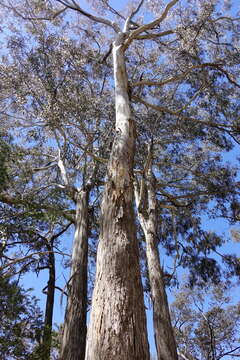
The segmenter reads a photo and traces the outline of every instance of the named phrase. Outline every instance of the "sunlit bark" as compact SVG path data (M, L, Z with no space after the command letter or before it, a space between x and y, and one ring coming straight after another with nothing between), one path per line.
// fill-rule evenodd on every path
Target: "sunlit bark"
M87 276L88 254L88 213L89 191L88 189L84 189L78 193L77 198L75 230L74 240L72 254L71 274L68 286L68 297L67 306L65 314L64 329L61 351L61 360L84 360L85 356L86 336L87 329L86 324L87 302Z
M115 84L116 132L108 167L108 178L105 188L102 204L102 214L101 233L97 256L96 278L92 306L91 316L88 334L86 360L124 360L128 359L137 360L148 360L149 356L144 305L139 263L139 253L135 227L133 204L133 161L135 145L135 129L130 108L128 92L128 84L122 45L124 38L123 32L113 45L113 53Z
M135 190L135 194L138 210L139 220L145 236L146 244L146 253L148 270L151 293L151 297L153 305L153 314L154 334L157 351L158 360L176 360L178 359L175 339L170 317L168 303L160 260L156 236L157 232L157 210L155 184L154 174L152 172L151 155L151 148L149 148L148 161L146 178L142 181L140 194L136 186Z

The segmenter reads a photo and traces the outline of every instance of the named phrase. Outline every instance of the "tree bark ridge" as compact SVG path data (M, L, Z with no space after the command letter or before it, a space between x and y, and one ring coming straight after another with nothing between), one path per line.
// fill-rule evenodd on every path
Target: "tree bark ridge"
M97 264L95 285L92 306L92 310L88 334L86 360L124 360L128 359L137 360L149 360L149 351L147 337L145 312L139 262L139 251L136 236L133 202L133 160L136 134L130 108L128 93L128 84L122 43L124 39L123 32L113 46L113 54L115 85L116 113L116 132L108 167L108 178L105 188L102 204L102 211L101 232L97 255Z
M88 243L88 213L89 193L89 189L82 189L78 194L77 198L76 215L75 232L73 245L71 271L68 287L68 297L67 306L65 314L64 329L60 359L65 360L84 360L85 356L86 338L87 327L86 324L87 300L87 287Z
M136 196L139 220L145 236L146 244L146 253L149 278L151 293L151 297L153 305L153 314L154 334L157 351L158 360L178 360L176 343L170 317L168 302L165 287L162 268L161 267L159 254L156 236L157 232L157 209L155 185L155 179L152 170L152 161L150 157L150 162L147 158L148 165L144 177L142 186L145 189L141 189L145 196L144 200L140 198L137 192ZM151 151L152 151L150 146L148 157L152 156Z

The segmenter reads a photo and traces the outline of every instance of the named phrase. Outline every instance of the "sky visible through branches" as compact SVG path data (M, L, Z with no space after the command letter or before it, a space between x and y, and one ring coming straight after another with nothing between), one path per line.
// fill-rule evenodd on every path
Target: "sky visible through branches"
M32 273L25 274L22 282L25 288L33 287L33 292L40 300L40 305L43 309L45 305L45 296L42 292L42 289L46 286L47 276L47 270L45 270L40 272L38 276ZM213 231L220 235L225 234L226 238L230 238L230 233L231 227L227 221L222 219L210 219L206 216L201 217L205 228L207 230ZM60 291L56 290L56 294L54 314L54 323L60 324L63 320L66 302L65 295L62 297ZM56 285L62 288L64 288L69 277L69 270L62 270L62 258L60 255L56 255L56 268L57 272ZM152 354L155 354L154 335L153 337L152 317L151 310L147 311L149 341ZM71 249L73 237L73 228L67 234L63 236L62 241L65 252L71 253ZM230 162L239 154L239 150L236 145L235 149L223 155L224 159ZM111 6L120 11L128 2L128 0L120 1L115 0L110 2ZM223 246L224 253L231 253L232 251L233 243L231 239L228 243ZM240 257L240 243L234 243L234 250ZM87 3L83 0L80 5L87 10L91 10ZM238 0L233 1L235 10L239 10L240 6ZM173 294L170 289L168 292L170 303L174 299ZM145 16L147 22L150 20L150 15ZM180 270L179 277L183 276L183 272ZM63 299L62 305L60 306L61 296ZM237 301L238 299L238 294L234 294ZM164 266L168 267L168 263L164 262ZM237 229L237 225L233 227Z

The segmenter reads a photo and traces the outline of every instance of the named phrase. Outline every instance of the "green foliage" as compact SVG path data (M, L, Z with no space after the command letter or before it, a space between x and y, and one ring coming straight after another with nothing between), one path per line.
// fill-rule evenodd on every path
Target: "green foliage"
M2 358L6 359L26 360L31 358L31 353L39 340L38 337L41 331L43 325L42 320L42 315L37 303L37 299L29 294L29 290L25 290L15 281L11 281L8 279L0 277L0 351Z
M213 253L224 243L224 238L203 230L201 219L202 213L214 217L223 216L232 220L239 220L236 202L238 185L235 166L227 165L221 155L234 148L234 141L239 143L239 86L235 80L239 78L238 23L229 19L224 10L221 15L221 0L216 7L203 0L196 2L194 0L173 9L173 14L161 24L161 31L173 29L169 36L164 36L145 43L138 41L128 49L126 62L133 101L133 112L137 128L136 167L141 175L146 156L147 142L153 141L154 153L153 163L156 181L159 227L157 237L167 256L181 266L190 270L190 284L204 286L209 280L219 283L223 274ZM9 187L12 203L2 207L4 221L0 224L7 235L7 250L14 250L15 242L21 242L26 251L47 250L43 237L54 224L63 223L67 210L73 211L73 188L82 184L95 173L95 162L99 159L107 159L114 130L112 75L110 57L105 57L113 37L105 31L101 31L100 25L83 19L71 23L74 13L69 11L56 17L53 22L24 21L19 28L11 26L7 38L6 55L0 70L2 91L1 106L9 111L3 113L12 135L18 139L11 151L13 158L9 165L9 142L0 136L0 192ZM13 6L24 16L50 16L54 14L59 2L23 1L10 2L6 0L6 4ZM146 12L150 18L161 12L162 2L153 0L144 3L138 21L145 18ZM229 276L240 274L240 263L236 255L223 256ZM58 151L60 151L68 177L70 186L65 186L58 164ZM210 320L223 318L223 310L216 305L207 316ZM105 175L106 167L99 164L95 184L100 184ZM194 333L194 339L203 339L207 330L199 322L198 335ZM101 196L101 189L96 185L92 199L95 204ZM26 271L46 264L46 257L42 256L36 266L26 267ZM99 227L99 218L98 213L92 222L92 230ZM95 1L97 7L107 6L106 1ZM147 86L149 80L163 85ZM159 106L160 111L154 111L150 104ZM8 6L9 19L12 23L11 12ZM114 19L116 14L110 12L110 19ZM202 345L195 345L204 353ZM16 327L15 337L21 331ZM149 102L146 107L142 101ZM15 284L7 283L10 288ZM155 28L155 36L159 29Z
M171 306L173 325L174 325L179 351L189 359L207 360L227 358L228 353L232 356L239 354L240 344L239 332L240 328L240 304L235 302L231 298L235 290L233 287L229 288L228 284L220 283L217 287L210 284L207 287L199 289L200 288L191 289L184 284L176 295L175 300Z
M6 188L7 184L8 177L7 168L7 163L9 158L10 150L10 149L9 145L4 137L0 132L0 191L1 193L2 189Z

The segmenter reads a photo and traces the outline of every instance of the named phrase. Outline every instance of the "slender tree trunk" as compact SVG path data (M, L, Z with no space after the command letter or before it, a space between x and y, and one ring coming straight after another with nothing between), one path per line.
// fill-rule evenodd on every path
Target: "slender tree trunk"
M138 206L139 216L140 223L144 232L146 243L146 252L149 277L151 292L151 297L153 305L153 318L155 341L157 352L158 360L176 360L178 359L175 339L170 317L168 302L164 284L163 273L161 267L160 260L156 238L157 225L157 212L155 186L155 179L152 170L151 163L150 166L147 177L144 191L146 198L141 207ZM139 198L137 202L139 206Z
M40 346L41 352L40 350L42 360L49 360L50 358L51 347L52 339L52 333L53 311L54 307L55 285L55 256L53 252L53 248L51 243L51 247L49 244L49 278L47 288L47 296L45 312L44 326L43 337L42 342Z
M79 192L77 199L75 233L72 254L72 259L70 280L68 285L69 291L67 305L65 314L64 329L61 351L61 360L84 360L85 356L86 338L87 327L86 324L87 302L87 276L88 254L88 213L89 193L89 189L84 189Z
M133 207L133 160L135 148L135 132L134 123L131 117L131 113L128 94L128 86L124 55L122 47L121 33L119 38L113 45L113 53L115 84L116 126L116 132L108 167L108 178L105 188L102 204L102 211L101 232L97 255L96 277L92 304L92 308L87 343L86 360L124 360L128 359L135 360L149 360L149 352L146 327L146 320L139 263L139 252L135 229L135 223Z
M156 242L155 235L152 231L152 227L150 224L147 229L147 233L145 233L146 243L147 262L148 266L149 276L151 291L151 296L153 304L153 318L154 330L155 342L157 350L158 360L176 360L178 359L175 339L171 323L169 310L168 303L163 277L163 273L160 264L158 249Z

